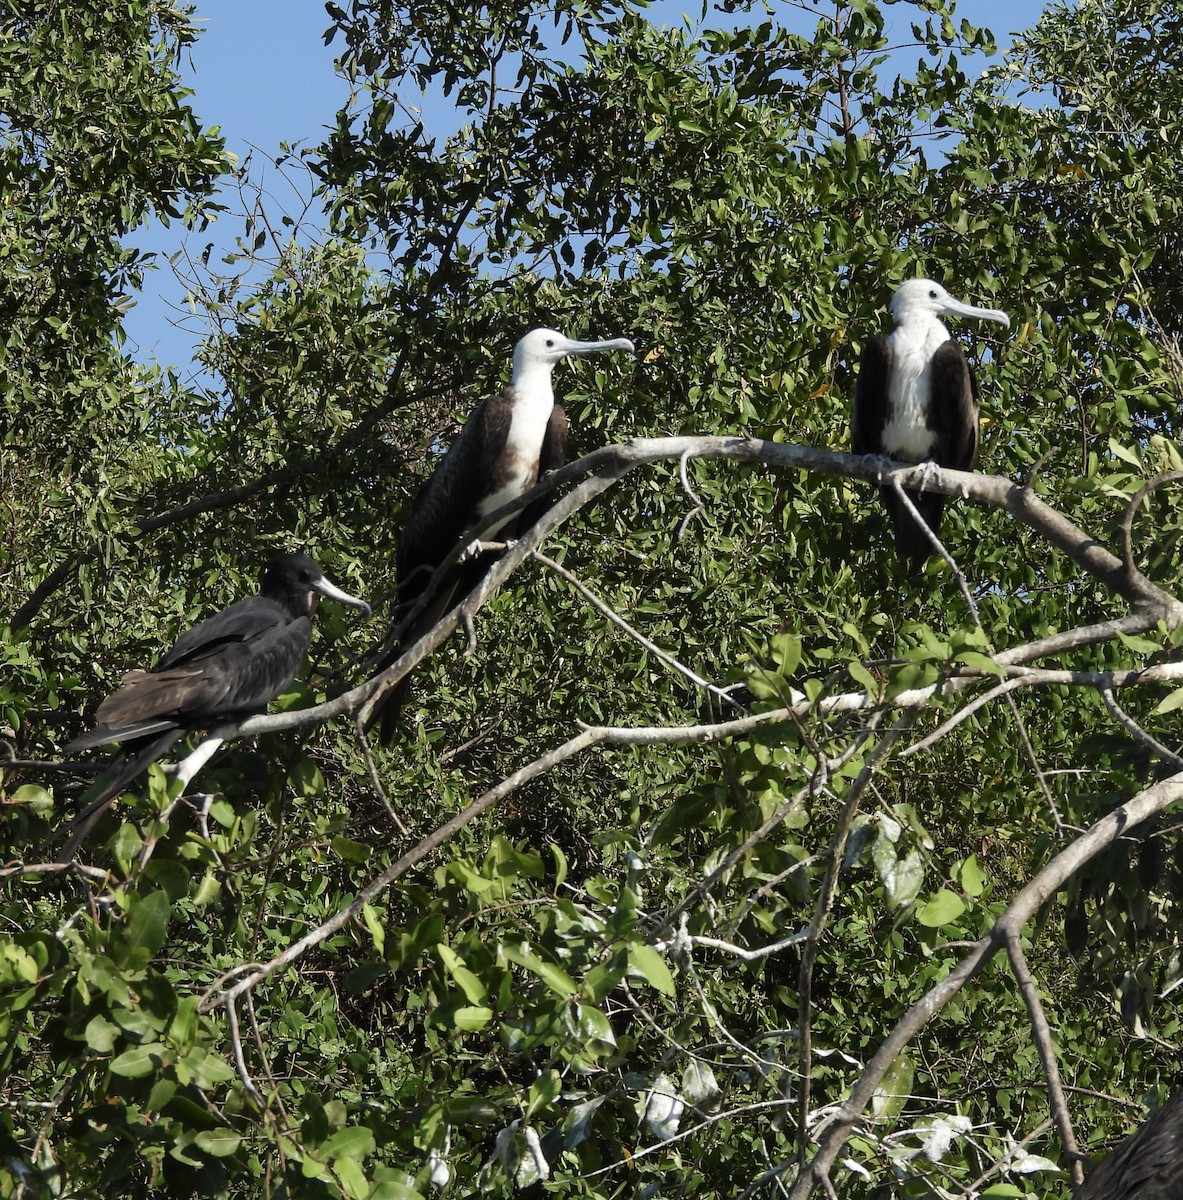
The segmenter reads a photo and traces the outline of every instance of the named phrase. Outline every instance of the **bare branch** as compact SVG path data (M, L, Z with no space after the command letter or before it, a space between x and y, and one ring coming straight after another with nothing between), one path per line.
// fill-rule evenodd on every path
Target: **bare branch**
M821 941L836 892L838 879L844 859L848 835L862 798L882 760L889 755L898 739L910 728L916 717L915 712L905 711L883 735L850 787L830 846L826 870L818 896L798 970L799 1086L798 1139L797 1161L803 1164L807 1145L812 1069L811 1026L813 973Z
M1083 1174L1055 1052L1051 1030L1036 986L1027 964L1018 933L1012 930L1006 935L1006 947L1012 970L1024 999L1048 1089L1048 1093L1057 1129L1065 1151L1071 1159L1074 1185L1078 1186L1083 1180Z
M797 1179L791 1194L792 1200L806 1200L827 1175L884 1076L901 1051L1005 945L1008 936L1018 936L1043 903L1052 897L1076 871L1122 836L1172 804L1183 800L1183 771L1140 792L1090 828L1050 862L1016 895L995 925L942 981L908 1010L888 1035L822 1136L818 1150Z

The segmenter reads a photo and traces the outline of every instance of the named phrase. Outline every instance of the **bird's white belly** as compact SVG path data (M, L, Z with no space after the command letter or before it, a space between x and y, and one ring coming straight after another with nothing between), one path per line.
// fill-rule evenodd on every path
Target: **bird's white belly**
M931 394L931 362L922 354L913 354L906 351L900 355L898 351L889 383L889 400L891 416L883 428L882 443L884 451L891 457L902 461L921 462L929 459L937 441L936 433L927 427L927 418Z
M479 516L484 516L523 493L537 482L539 463L547 427L553 407L553 397L548 397L545 404L518 404L514 409L505 445L497 472L499 486L482 500L478 507ZM512 518L508 518L486 532L484 537L490 538Z

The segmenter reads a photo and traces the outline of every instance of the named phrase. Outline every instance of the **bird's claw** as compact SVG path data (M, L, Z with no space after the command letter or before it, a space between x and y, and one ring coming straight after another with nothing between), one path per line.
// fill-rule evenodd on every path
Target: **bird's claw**
M883 475L892 468L892 460L887 454L868 453L861 456L862 463L875 471L876 482L882 482Z
M939 464L931 460L926 460L918 465L921 473L920 485L918 490L922 492L931 485L939 475L941 469Z

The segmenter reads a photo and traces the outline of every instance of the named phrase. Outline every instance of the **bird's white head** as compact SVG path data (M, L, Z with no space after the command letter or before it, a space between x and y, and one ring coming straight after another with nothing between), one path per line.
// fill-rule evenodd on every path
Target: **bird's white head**
M943 316L957 316L995 322L1008 327L1010 323L1007 315L999 310L975 307L962 303L951 296L942 285L930 279L918 278L906 282L896 291L891 303L892 316L897 326L918 320L938 320Z
M622 338L600 341L580 341L571 339L552 329L541 328L530 331L515 344L513 359L513 377L516 382L522 375L542 369L549 375L555 364L569 355L586 355L605 351L620 350L635 352L634 344L628 339Z

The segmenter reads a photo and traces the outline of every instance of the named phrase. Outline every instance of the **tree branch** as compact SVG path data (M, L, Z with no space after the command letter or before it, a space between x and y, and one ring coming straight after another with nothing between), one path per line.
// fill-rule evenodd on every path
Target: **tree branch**
M1183 799L1183 772L1143 790L1086 831L1039 872L1033 880L1016 895L992 929L979 941L954 969L906 1012L880 1047L822 1137L816 1154L799 1176L790 1194L790 1200L806 1200L823 1181L893 1061L936 1014L1005 946L1009 936L1018 936L1042 905L1053 896L1075 872L1119 838L1169 806Z

